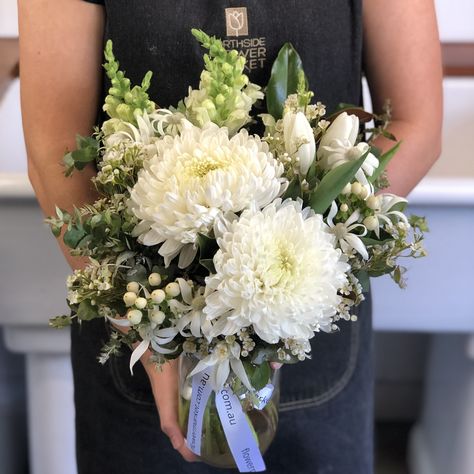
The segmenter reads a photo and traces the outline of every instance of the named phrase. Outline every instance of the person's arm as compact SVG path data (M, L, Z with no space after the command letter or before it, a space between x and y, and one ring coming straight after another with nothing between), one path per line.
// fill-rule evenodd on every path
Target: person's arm
M380 112L385 99L391 99L393 114L393 121L389 129L403 143L388 167L388 175L391 185L387 192L393 192L403 196L409 193L427 172L439 156L441 147L442 103L442 62L436 18L433 0L399 0L395 1L363 0L364 44L365 70L372 96L374 111ZM393 142L380 137L375 144L385 150L393 146Z
M94 201L97 197L90 180L95 171L91 167L68 178L64 176L61 163L64 152L75 148L75 134L90 135L96 119L100 90L104 16L103 7L78 0L19 0L20 55L21 71L20 75L21 99L24 132L27 149L29 177L43 211L47 215L54 214L55 205L68 210ZM195 460L194 456L185 445L177 420L177 373L176 364L166 364L162 372L157 371L146 361L148 354L141 358L150 379L160 417L161 428L169 437L173 445L186 460ZM84 261L70 257L67 249L63 244L62 249L73 269L83 265Z

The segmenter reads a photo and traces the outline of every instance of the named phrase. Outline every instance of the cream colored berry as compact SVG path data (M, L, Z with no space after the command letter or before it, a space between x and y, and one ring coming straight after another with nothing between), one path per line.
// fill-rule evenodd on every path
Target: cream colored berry
M137 300L137 295L135 292L127 291L123 296L123 300L126 306L129 307L134 305L136 300Z
M166 294L171 297L175 297L179 295L180 293L180 291L179 284L175 282L172 282L167 285L166 284L165 290Z
M164 300L166 296L165 292L161 289L156 289L151 293L151 297L153 302L159 304L164 301Z
M155 287L160 285L162 280L161 281L161 276L157 273L151 273L148 278L148 281L150 285Z
M365 187L362 186L359 195L362 199L368 198L367 197L369 194L369 190Z
M369 216L364 219L363 224L367 229L367 230L372 231L378 228L379 227L379 223L377 218L374 216Z
M353 182L351 186L351 190L352 194L357 195L357 196L361 193L362 187L362 185L358 182Z
M376 209L380 209L380 198L377 196L370 196L366 201L367 206L371 209L376 210Z
M139 285L137 282L133 281L127 284L127 290L128 292L132 292L138 294L139 292Z
M347 204L345 203L343 203L342 205L341 203L340 210L343 212L347 212L349 208Z
M166 316L164 312L158 309L153 309L150 314L150 320L155 323L158 324L164 323L163 322Z
M341 194L346 195L350 193L351 193L351 189L352 187L350 183L347 183L349 184L345 184L347 185L342 189Z
M127 318L130 322L132 325L136 325L140 323L142 319L142 315L143 316L141 311L137 309L132 309L127 312Z
M136 308L141 309L145 308L147 305L147 300L144 298L142 297L140 297L136 299L135 304Z

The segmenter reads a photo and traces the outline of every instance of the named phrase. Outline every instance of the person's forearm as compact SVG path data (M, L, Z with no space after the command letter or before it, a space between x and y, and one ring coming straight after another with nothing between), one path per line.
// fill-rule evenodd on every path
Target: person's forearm
M428 130L423 125L417 127L417 123L412 123L400 120L395 120L390 125L388 130L401 142L400 148L387 167L387 173L390 184L389 188L383 190L383 192L390 192L402 196L406 196L418 183L426 174L439 156L441 149L441 135L439 130ZM375 140L375 145L384 151L388 150L394 146L394 142L383 137L380 137Z

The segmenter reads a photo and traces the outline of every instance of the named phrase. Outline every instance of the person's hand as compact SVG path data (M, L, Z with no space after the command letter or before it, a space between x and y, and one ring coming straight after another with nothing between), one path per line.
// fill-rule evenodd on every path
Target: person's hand
M178 422L178 363L176 359L165 363L159 371L149 360L151 353L148 349L142 356L140 360L149 378L152 390L159 416L161 429L169 438L172 445L182 456L187 462L195 462L200 459L188 449L180 428ZM112 323L115 329L125 333L130 329ZM134 346L138 345L137 342Z

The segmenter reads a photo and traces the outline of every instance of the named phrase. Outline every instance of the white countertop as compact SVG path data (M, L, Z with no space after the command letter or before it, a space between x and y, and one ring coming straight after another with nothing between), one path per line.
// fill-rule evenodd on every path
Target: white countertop
M410 204L421 205L474 205L474 178L451 178L426 177L412 192L408 197ZM0 174L0 198L34 198L34 192L26 174L22 173L15 173L5 172Z

